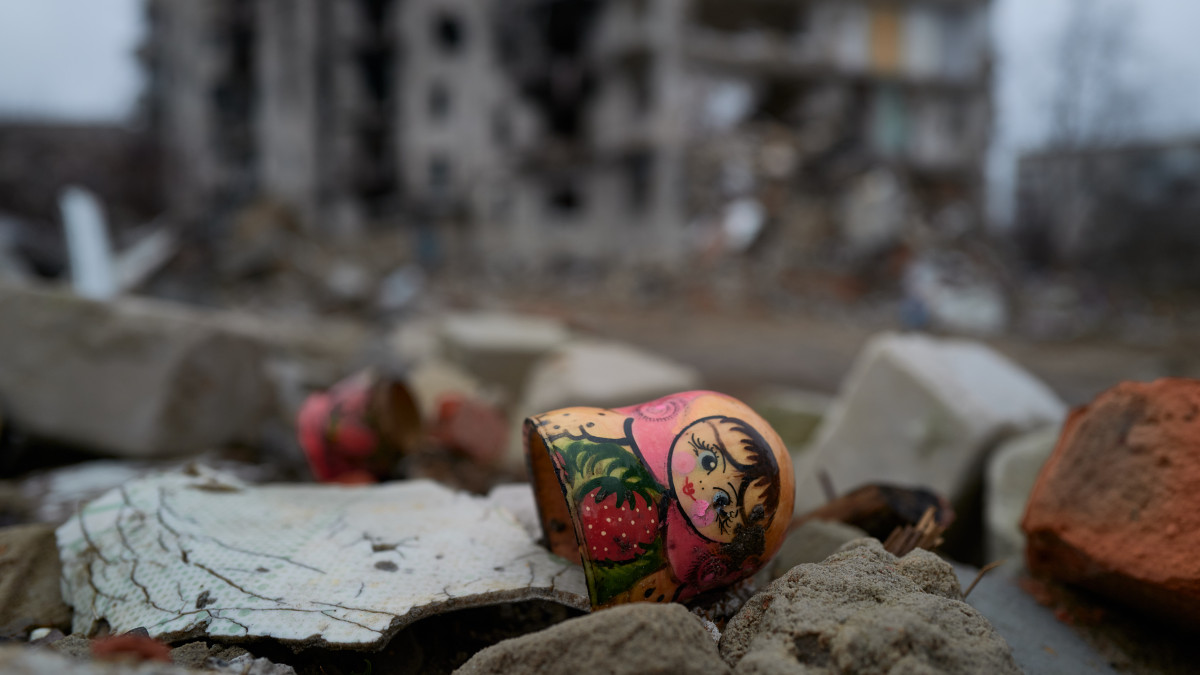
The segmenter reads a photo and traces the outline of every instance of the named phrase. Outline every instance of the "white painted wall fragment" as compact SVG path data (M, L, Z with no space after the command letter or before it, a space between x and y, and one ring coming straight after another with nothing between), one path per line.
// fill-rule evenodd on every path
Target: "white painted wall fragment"
M62 215L70 262L72 285L75 292L84 297L103 300L113 298L117 292L117 279L113 264L111 247L104 216L99 202L91 192L79 187L72 186L65 189L59 197L59 204Z
M132 481L89 504L58 530L64 599L75 607L75 631L87 631L105 619L116 634L144 625L152 637L169 640L185 637L271 638L290 644L366 648L382 645L402 627L421 618L451 609L543 598L582 609L589 605L582 570L538 546L513 515L487 499L456 492L429 481L400 482L369 487L310 485L251 486L209 469L197 467Z

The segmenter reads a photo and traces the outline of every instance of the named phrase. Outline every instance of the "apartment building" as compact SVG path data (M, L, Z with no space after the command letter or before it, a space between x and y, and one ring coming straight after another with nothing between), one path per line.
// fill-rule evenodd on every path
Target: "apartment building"
M676 270L735 220L790 244L772 247L777 258L792 259L790 245L811 250L840 242L866 249L895 238L913 220L967 227L980 214L981 178L990 122L990 55L987 0L462 0L212 0L149 0L147 111L168 150L175 210L194 218L265 195L290 205L310 231L347 236L371 226L413 227L425 242L454 241L451 254L516 270L553 266L647 264Z

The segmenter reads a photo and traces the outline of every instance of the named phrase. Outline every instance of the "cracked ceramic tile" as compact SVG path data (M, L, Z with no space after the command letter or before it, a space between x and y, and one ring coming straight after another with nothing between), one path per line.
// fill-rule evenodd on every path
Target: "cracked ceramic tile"
M202 468L153 476L129 482L83 507L57 533L63 568L63 595L75 608L75 631L88 631L102 619L117 633L144 625L154 637L170 639L204 635L225 639L272 638L290 643L366 647L382 644L402 627L422 617L457 608L543 598L581 609L588 607L587 590L581 569L539 547L514 515L498 504L423 480L362 488L307 485L249 486L230 476Z

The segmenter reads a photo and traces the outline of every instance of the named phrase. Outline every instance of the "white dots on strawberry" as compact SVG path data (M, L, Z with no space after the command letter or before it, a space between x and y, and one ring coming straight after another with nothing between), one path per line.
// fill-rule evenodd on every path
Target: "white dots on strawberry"
M584 495L580 502L580 521L583 528L586 548L590 558L596 561L625 562L645 553L658 535L658 514L656 506L643 493L628 490L622 495L616 492L605 493L601 487Z
M619 443L563 439L554 445L557 455L556 464L571 486L570 495L576 506L582 531L585 557L595 562L628 562L657 548L660 522L658 509L663 489L653 478L630 447Z

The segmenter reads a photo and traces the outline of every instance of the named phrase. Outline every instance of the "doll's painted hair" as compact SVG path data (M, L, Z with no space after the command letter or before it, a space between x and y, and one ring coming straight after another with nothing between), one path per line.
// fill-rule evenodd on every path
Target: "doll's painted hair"
M778 465L769 445L758 431L742 420L730 417L719 417L718 421L729 426L731 430L743 436L741 443L750 461L746 463L736 461L723 445L718 446L726 461L734 466L744 477L739 489L738 502L744 510L744 497L749 487L756 484L763 488L763 503L757 505L749 512L743 511L743 521L746 526L760 526L765 530L770 524L778 507L780 495L780 482L778 478Z

